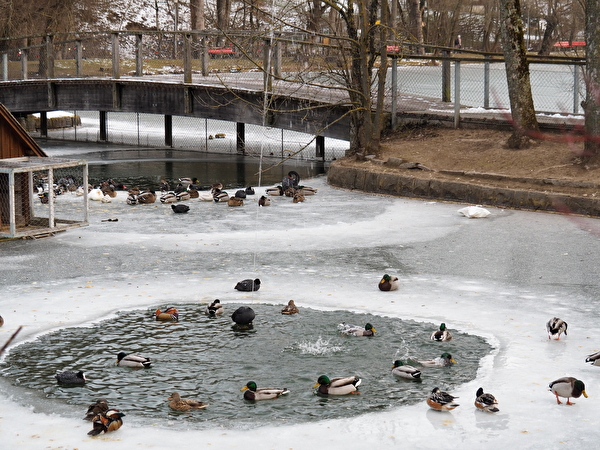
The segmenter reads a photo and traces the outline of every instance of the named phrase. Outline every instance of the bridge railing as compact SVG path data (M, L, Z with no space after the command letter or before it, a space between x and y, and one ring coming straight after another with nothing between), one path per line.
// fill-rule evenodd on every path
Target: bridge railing
M196 32L117 31L113 32L43 35L0 40L1 80L46 79L80 77L102 77L106 78L168 76L169 80L186 83L210 81L224 83L251 83L255 86L268 87L271 80L278 79L280 83L334 85L343 91L340 69L346 64L333 40L308 34L292 33L273 34ZM399 51L388 56L394 61L388 75L387 96L392 99L392 111L398 112L419 109L410 98L422 97L446 103L446 110L454 111L456 121L466 114L477 113L477 109L509 109L509 103L503 58L499 55L463 51L456 53L437 49L432 53L417 56L406 43L392 42L389 49ZM548 114L550 121L564 122L564 115L581 113L580 101L584 98L583 59L562 57L540 59L531 55L530 62L532 88L536 110Z

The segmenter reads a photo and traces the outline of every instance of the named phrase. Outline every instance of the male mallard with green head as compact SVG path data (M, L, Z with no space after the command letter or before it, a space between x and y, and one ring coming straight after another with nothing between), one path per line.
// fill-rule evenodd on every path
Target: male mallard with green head
M117 365L122 367L141 368L150 368L151 364L150 358L134 354L128 354L124 352L120 352L117 357Z
M559 397L567 398L566 405L571 405L576 404L570 401L570 398L578 398L582 395L587 398L588 396L585 390L585 386L583 382L573 377L562 377L556 380L555 380L549 384L549 389L556 397L557 404L563 403L559 399Z
M289 393L289 390L285 388L258 388L256 383L254 381L250 381L240 390L244 392L244 399L254 401L273 399Z
M439 330L434 331L431 335L429 339L436 341L448 341L452 339L452 335L451 334L446 328L446 327L445 323L441 323Z
M417 360L422 365L428 367L440 367L451 366L452 364L456 364L456 362L450 353L445 352L439 357L435 358L431 360Z
M359 394L358 387L361 383L361 379L357 376L341 377L336 377L331 379L325 375L320 375L317 381L313 388L317 388L317 393L324 395L336 395Z
M399 282L398 277L393 277L388 274L384 274L383 278L380 281L378 285L380 291L390 291L397 290L399 286Z
M421 379L421 371L410 365L406 364L401 360L395 360L392 369L392 373L393 375L408 379L419 380Z

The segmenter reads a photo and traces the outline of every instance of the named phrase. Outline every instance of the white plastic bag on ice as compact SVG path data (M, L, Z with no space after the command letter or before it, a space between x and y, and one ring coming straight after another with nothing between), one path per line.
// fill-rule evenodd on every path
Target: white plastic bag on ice
M468 218L484 218L492 214L488 210L479 205L475 206L470 206L459 209L458 212Z

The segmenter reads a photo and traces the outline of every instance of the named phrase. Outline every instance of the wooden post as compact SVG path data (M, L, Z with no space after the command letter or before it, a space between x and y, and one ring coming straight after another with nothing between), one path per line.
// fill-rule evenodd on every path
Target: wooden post
M107 140L107 112L105 111L99 111L99 138L101 142L106 142Z
M143 76L143 42L142 44L143 34L135 34L135 45L136 63L135 76Z
M76 60L76 77L81 77L83 76L82 55L82 41L81 39L77 39L75 44L76 54L75 56Z
M54 79L54 53L53 44L54 36L49 34L45 35L46 57L46 62L45 60L46 68L46 78L50 79Z
M48 136L48 129L47 112L45 111L41 111L40 114L40 135L47 138Z
M183 40L184 46L183 56L184 74L184 83L192 83L192 51L191 47L192 37L190 33L186 33Z
M451 74L450 59L442 59L442 102L451 102ZM449 51L442 51L442 56L445 58L449 56Z
M21 49L21 53L20 57L21 61L21 79L23 80L27 80L28 78L28 50L26 49Z
M120 78L120 57L119 38L119 34L115 32L112 35L112 76L115 80Z
M460 124L460 61L456 60L455 63L455 75L454 98L454 128L459 128Z
M206 36L203 36L200 42L201 50L200 56L201 58L201 72L203 76L207 76L209 71L209 61L208 44L208 40Z
M173 147L173 142L172 121L172 115L165 115L164 118L164 124L165 142L165 146L172 147Z
M3 53L2 56L2 74L3 72L2 79L4 81L8 81L8 55L7 53Z

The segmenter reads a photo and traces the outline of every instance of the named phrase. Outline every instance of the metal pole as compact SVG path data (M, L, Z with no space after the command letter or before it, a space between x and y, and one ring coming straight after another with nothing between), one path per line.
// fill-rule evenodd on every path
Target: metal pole
M484 108L489 108L489 102L490 82L490 63L489 59L490 59L489 55L485 55L484 70Z
M55 227L54 220L55 211L54 204L53 173L53 169L49 167L48 172L48 184L49 206L49 228L52 229Z
M578 114L579 108L579 67L578 65L574 65L574 76L573 87L574 85L573 92L573 112L574 114Z
M455 102L454 107L454 128L459 128L460 124L460 61L456 60L455 63L455 71L454 98Z
M16 225L15 202L15 180L14 173L12 170L9 174L9 216L10 236L14 237L16 233Z
M86 160L84 167L83 172L83 179L82 183L83 183L84 194L83 198L84 216L84 221L89 224L89 210L88 187L89 182L88 179L88 164Z

